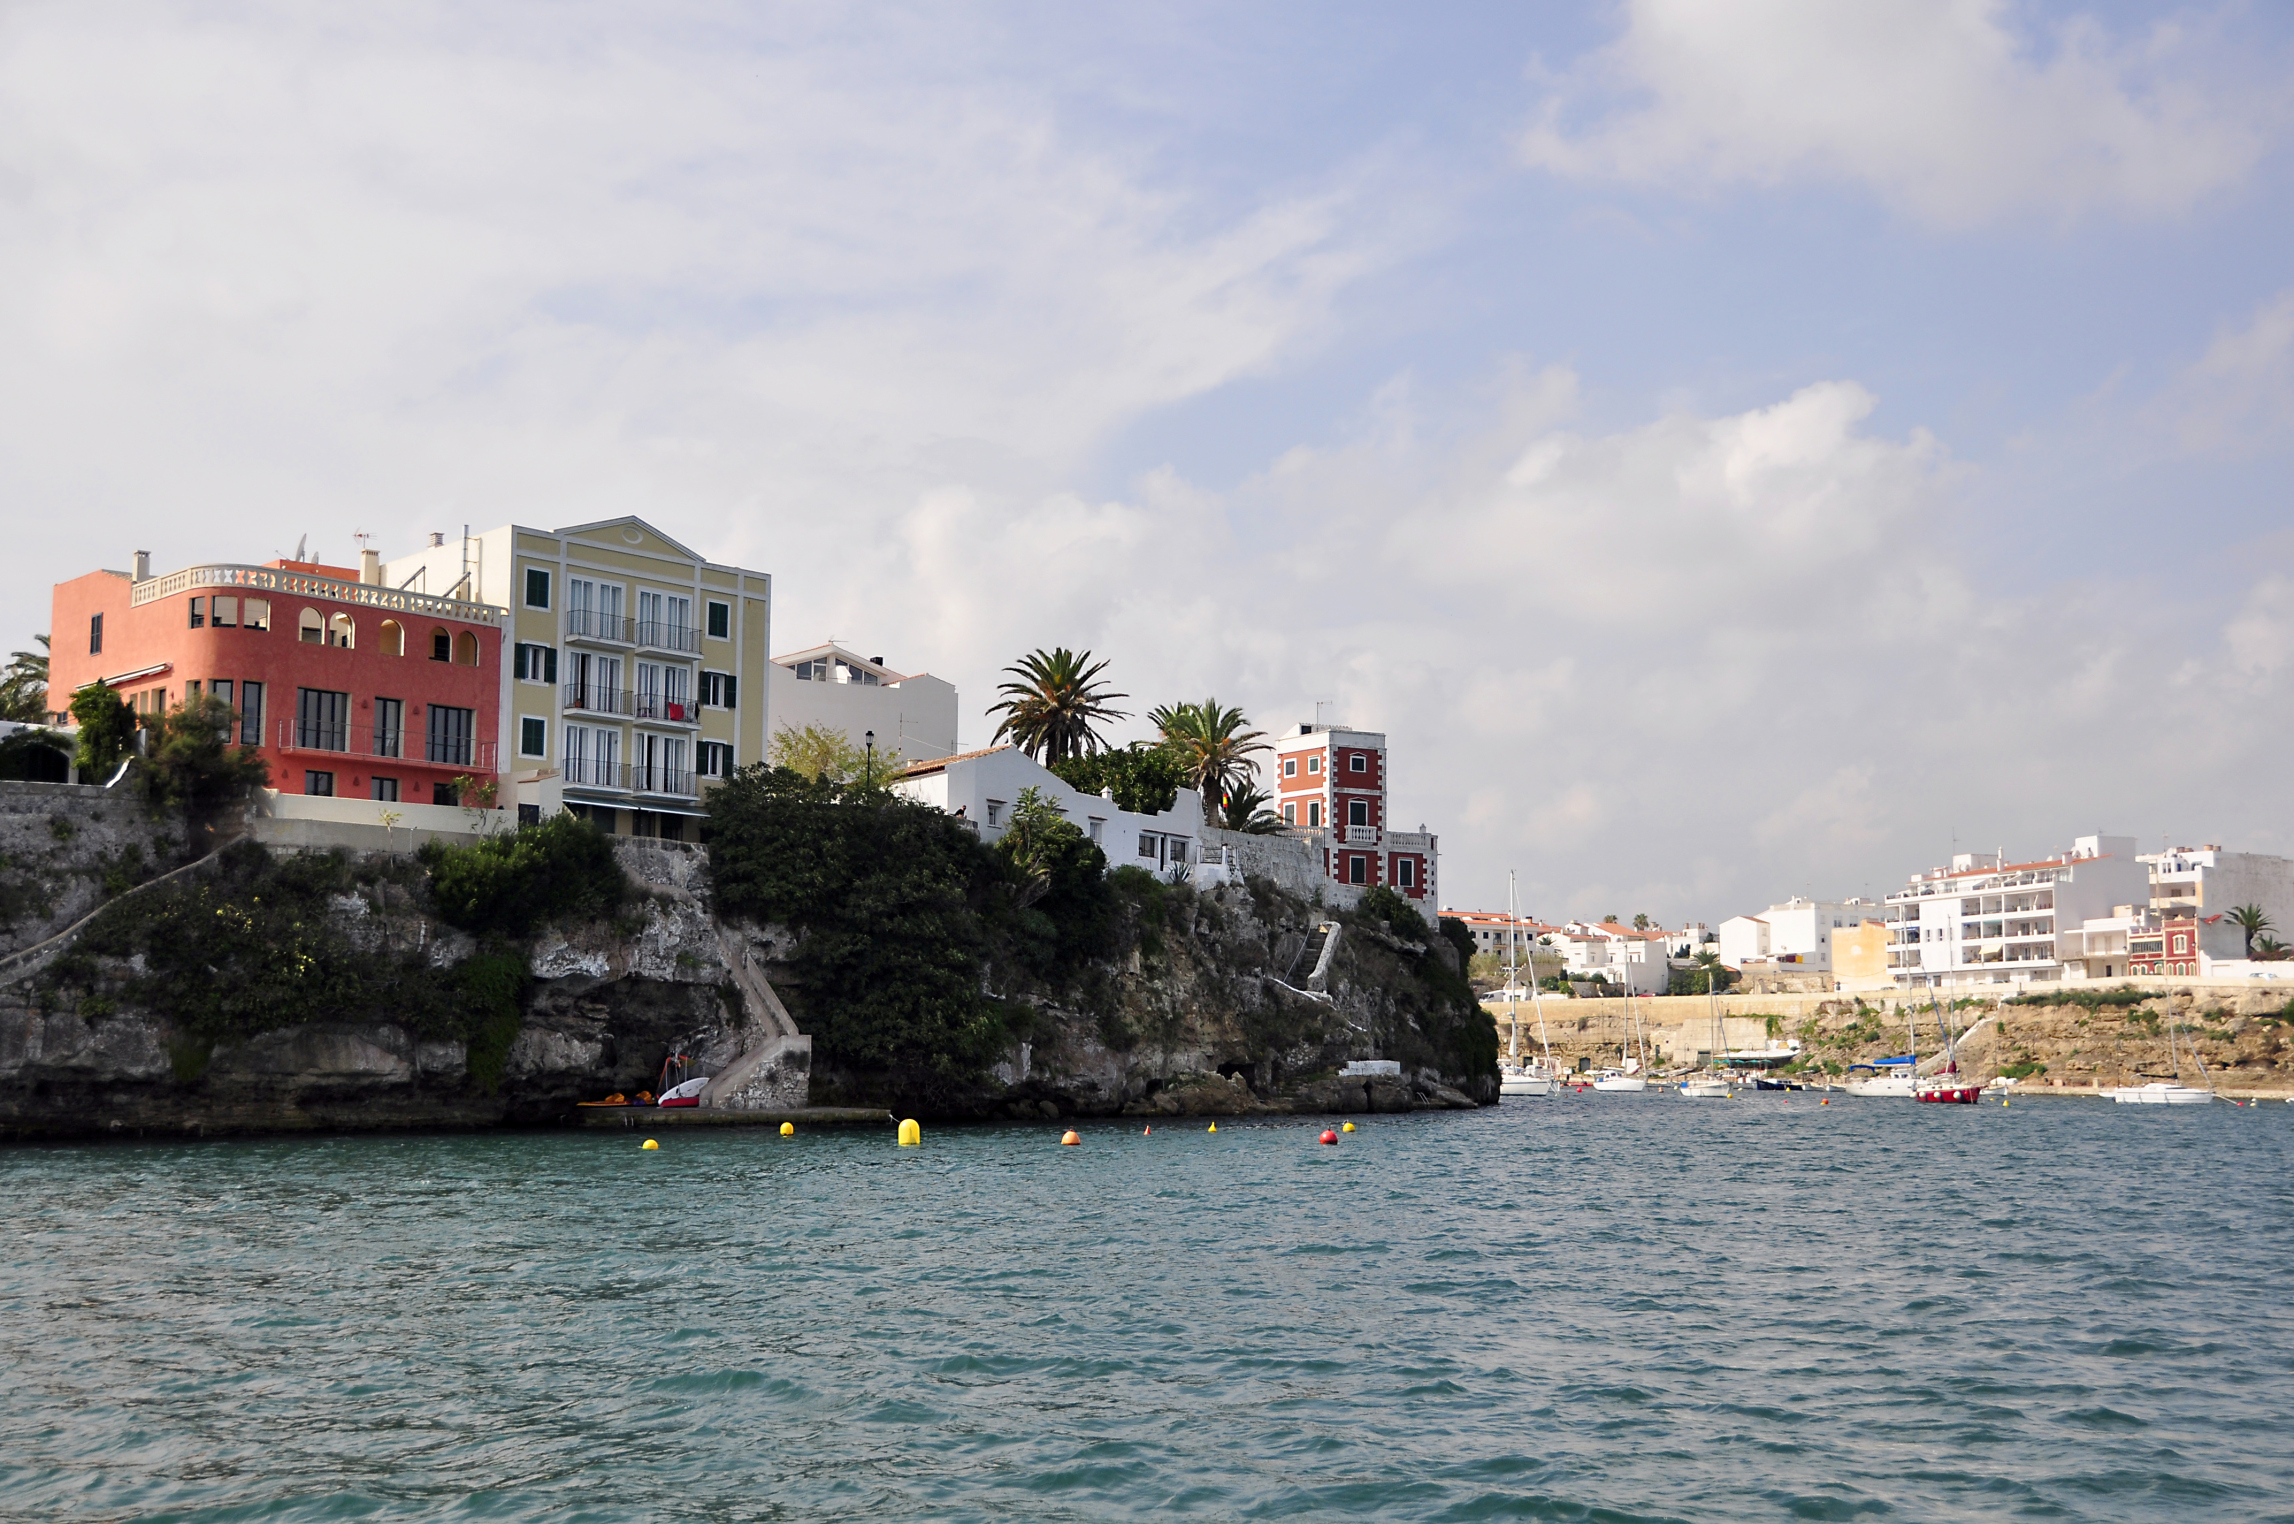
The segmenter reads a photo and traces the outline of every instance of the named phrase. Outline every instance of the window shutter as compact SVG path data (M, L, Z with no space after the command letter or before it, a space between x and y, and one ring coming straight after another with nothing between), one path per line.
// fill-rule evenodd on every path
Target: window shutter
M524 680L527 676L529 647L523 643L519 643L514 646L513 673L515 679Z
M737 676L728 674L723 677L724 699L724 706L728 708L737 708Z
M555 647L543 647L542 651L544 662L544 670L543 677L545 681L554 684L557 680L557 652Z

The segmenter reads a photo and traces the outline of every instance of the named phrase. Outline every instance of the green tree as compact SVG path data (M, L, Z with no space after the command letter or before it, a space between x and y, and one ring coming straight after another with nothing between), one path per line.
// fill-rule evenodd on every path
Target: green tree
M34 637L41 649L36 652L20 650L12 653L6 667L0 670L0 720L32 724L46 723L49 714L47 697L50 678L49 635L43 634Z
M1271 799L1252 778L1226 794L1220 823L1227 829L1248 834L1278 834L1284 830L1283 820L1270 809Z
M1121 809L1137 814L1156 814L1172 809L1178 789L1185 784L1185 767L1179 758L1160 743L1138 742L1050 764L1050 770L1079 791L1090 794L1112 793L1113 802Z
M772 766L784 767L812 779L840 783L872 780L880 784L893 775L902 763L901 753L880 747L875 751L872 767L866 746L854 743L844 731L828 726L810 724L795 728L784 726L775 731L768 745L767 759Z
M1248 721L1240 708L1221 706L1213 696L1199 704L1186 702L1155 708L1147 718L1158 727L1164 745L1181 759L1191 786L1200 792L1206 821L1214 821L1228 792L1255 778L1257 765L1252 756L1270 750L1263 733L1247 729Z
M430 891L441 915L452 924L485 937L520 937L548 921L609 912L619 907L629 887L609 840L581 817L563 811L543 821L459 847L434 839L424 844L416 855L431 875Z
M1092 663L1090 651L1072 652L1063 647L1047 652L1039 649L1005 670L1016 679L999 685L1004 700L990 707L989 712L1004 714L992 740L999 743L1008 736L1027 753L1048 765L1101 751L1106 747L1095 724L1128 717L1110 704L1129 695L1110 691L1096 679L1109 663Z
M1086 836L1054 802L1033 786L1022 789L1015 801L1008 824L996 844L997 851L1012 868L1017 879L1013 901L1022 909L1037 902L1050 890L1055 870Z
M107 782L113 772L134 749L137 725L134 713L116 692L99 682L91 682L74 693L68 709L79 728L79 740L74 760L84 781L98 783Z
M1646 931L1651 929L1653 925L1652 918L1645 913L1637 913L1632 920L1633 927L1637 930Z
M2235 907L2227 913L2227 918L2241 929L2244 935L2244 951L2247 958L2253 958L2258 935L2275 929L2274 923L2259 904L2251 903Z
M145 793L155 806L180 811L185 819L187 850L202 856L216 816L269 782L268 765L254 748L228 744L240 718L230 704L212 695L189 699L165 712L154 724L142 778Z

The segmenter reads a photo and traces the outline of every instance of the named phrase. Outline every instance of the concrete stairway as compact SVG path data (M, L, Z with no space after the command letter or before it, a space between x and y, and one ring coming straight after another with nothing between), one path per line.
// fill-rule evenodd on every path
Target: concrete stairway
M739 1057L712 1078L699 1097L703 1109L770 1110L805 1105L808 1100L812 1039L799 1031L793 1018L754 961L745 942L737 944L721 923L713 923L724 962L742 996L744 1014L754 1036Z

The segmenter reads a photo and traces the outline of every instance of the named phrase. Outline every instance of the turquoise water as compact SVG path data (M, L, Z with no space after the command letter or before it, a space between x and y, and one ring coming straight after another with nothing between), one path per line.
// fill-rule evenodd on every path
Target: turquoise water
M2294 1518L2294 1212L2288 1208L2294 1106L2130 1109L2074 1100L1977 1108L1581 1095L1470 1114L1371 1119L1334 1149L1313 1143L1321 1124L1083 1125L1083 1147L1060 1149L1057 1127L934 1129L911 1151L883 1132L667 1132L649 1155L634 1134L473 1135L24 1148L0 1151L6 1386L0 1394L0 1516L73 1519L1585 1519Z

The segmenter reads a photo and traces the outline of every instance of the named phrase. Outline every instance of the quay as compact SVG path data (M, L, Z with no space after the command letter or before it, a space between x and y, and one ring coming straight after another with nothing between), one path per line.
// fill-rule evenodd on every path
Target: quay
M610 1107L586 1106L576 1109L581 1126L591 1128L607 1127L652 1129L681 1126L758 1126L791 1123L801 1126L841 1126L894 1125L897 1119L887 1110L851 1107L811 1107L775 1110L742 1110L644 1105Z

